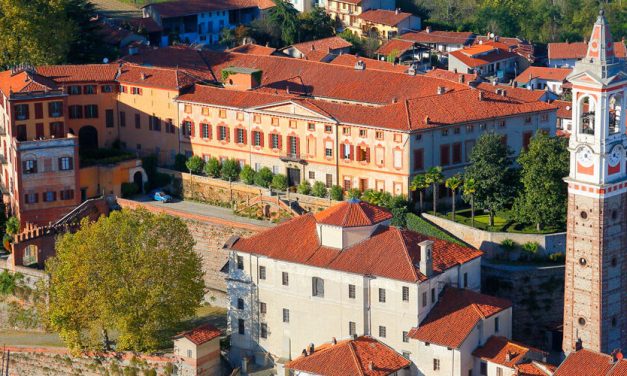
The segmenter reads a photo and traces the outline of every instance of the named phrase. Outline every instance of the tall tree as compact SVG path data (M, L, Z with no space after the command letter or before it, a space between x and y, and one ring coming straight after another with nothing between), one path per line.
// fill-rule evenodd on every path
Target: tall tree
M97 15L95 6L90 0L65 0L66 17L73 27L72 34L72 38L69 45L69 49L66 61L76 64L93 63L100 63L106 57L110 59L115 57L116 52L109 49L102 41L101 33L99 23L92 20Z
M426 172L425 177L426 183L432 186L433 204L433 215L437 214L436 213L437 205L437 197L438 185L442 183L444 179L442 172L442 168L439 166L432 167Z
M474 200L474 196L476 192L476 183L473 178L469 178L465 176L463 185L462 190L463 197L466 201L470 201L471 209L471 226L475 227L474 226L474 217L475 211Z
M275 6L270 9L268 13L268 19L274 27L281 31L281 39L285 45L291 45L298 41L299 27L298 12L291 3L285 0L274 0Z
M424 190L428 188L430 184L426 180L425 174L419 174L414 177L411 184L410 189L412 191L419 191L419 207L420 213L424 211L423 201L424 197Z
M459 189L463 182L461 175L457 174L445 180L445 186L451 190L452 196L452 220L455 221L455 215L456 195L458 189Z
M567 187L563 179L569 173L569 153L567 149L567 140L562 138L550 137L544 133L540 132L532 138L527 151L521 153L518 159L521 168L521 180L523 188L519 195L515 200L514 211L521 222L534 223L539 232L543 226L551 223L564 224L566 215Z
M321 7L314 7L311 11L302 13L299 17L300 31L300 41L304 41L315 40L334 36L337 25L336 21L332 19L328 13Z
M492 132L483 134L477 141L476 145L473 148L470 157L470 164L466 168L465 175L467 179L474 179L476 186L476 191L474 195L475 203L488 212L489 218L490 226L494 226L494 217L497 211L503 209L510 199L514 191L515 187L512 183L513 171L511 167L512 162L511 157L512 153L503 141L503 136Z
M204 294L204 284L200 258L193 250L194 241L182 220L168 215L151 213L145 210L125 210L112 212L109 217L102 217L96 222L82 221L78 232L61 236L56 245L56 256L47 261L46 270L50 277L48 290L49 304L44 316L51 329L57 331L68 346L75 352L86 349L100 349L100 340L111 332L117 336L117 349L143 351L156 349L180 321L193 315Z

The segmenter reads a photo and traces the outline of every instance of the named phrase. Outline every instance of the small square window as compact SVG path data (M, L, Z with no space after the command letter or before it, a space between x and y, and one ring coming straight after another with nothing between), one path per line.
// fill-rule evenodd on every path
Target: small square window
M313 171L309 171L308 174L309 175L309 179L315 179L315 172Z
M276 126L280 125L279 124L279 118L273 117L271 120L271 125Z
M201 111L202 115L207 116L211 115L210 114L210 111L208 107L203 107Z
M227 117L227 113L225 109L220 109L219 112L219 117L224 119L225 118Z
M351 131L350 127L343 127L342 130L342 134L346 136L349 136Z
M237 264L237 269L242 270L244 269L244 261L243 256L237 256L236 260Z
M375 136L376 139L379 140L383 140L384 138L384 132L382 131L376 131Z
M241 112L237 112L236 119L240 121L244 120L244 113Z
M261 314L266 314L267 312L267 306L265 302L260 302L259 305L259 309Z
M454 134L460 134L461 130L461 128L459 127L455 127L454 130Z
M449 130L447 129L442 129L441 132L442 136L448 136L448 134Z
M261 122L261 116L256 114L253 117L253 122L257 124L260 124Z
M311 131L315 131L315 123L308 123L308 130Z
M407 331L403 331L402 334L402 340L404 343L408 343L409 341L408 333Z
M332 126L328 125L325 125L324 129L326 133L332 133Z
M394 142L400 143L401 141L402 143L402 135L400 134L394 134Z
M259 266L259 279L264 280L266 279L266 267L264 266Z
M360 129L359 132L359 136L362 137L367 137L367 130L363 129Z
M356 334L356 323L354 322L349 322L349 335L353 336L354 335Z
M297 128L297 121L295 120L289 120L289 127L292 128Z

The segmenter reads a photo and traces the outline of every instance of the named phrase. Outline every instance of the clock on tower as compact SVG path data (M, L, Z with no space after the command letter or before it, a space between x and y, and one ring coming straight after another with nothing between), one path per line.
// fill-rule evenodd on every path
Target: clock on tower
M579 340L584 348L609 353L617 348L627 349L627 170L625 150L627 143L625 112L627 88L627 76L624 63L614 56L614 46L604 13L601 11L594 26L585 58L577 62L568 79L572 84L573 131L569 139L570 161L570 173L566 180L568 188L567 248L566 253L563 340L563 350L567 354L575 349L575 345Z

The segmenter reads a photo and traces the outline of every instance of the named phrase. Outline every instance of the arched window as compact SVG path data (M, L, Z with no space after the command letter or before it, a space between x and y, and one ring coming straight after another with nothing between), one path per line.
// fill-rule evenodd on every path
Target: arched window
M587 96L582 98L579 102L579 111L580 117L579 131L581 134L585 134L594 135L595 129L595 102L589 97Z
M624 122L622 114L623 100L623 96L620 94L615 94L610 97L609 104L609 133L614 134L620 132L622 122Z

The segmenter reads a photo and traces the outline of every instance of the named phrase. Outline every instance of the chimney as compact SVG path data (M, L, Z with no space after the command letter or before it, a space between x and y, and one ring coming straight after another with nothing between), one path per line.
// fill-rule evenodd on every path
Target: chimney
M427 115L424 120L425 124L428 125L430 124L430 117Z
M483 91L479 91L479 101L482 101L484 97Z
M454 68L453 71L456 75L458 72L457 68Z
M420 254L419 271L423 274L428 278L432 275L433 271L433 257L432 259L433 243L435 243L431 240L426 240L418 244L420 248Z
M315 347L313 343L310 343L309 346L309 353L310 355L314 353L315 349Z
M370 371L374 371L374 365L373 361L370 361L368 364L368 368Z
M356 70L365 70L366 66L364 62L361 60L359 60L355 63L354 68Z
M314 51L315 50L315 46L313 43L311 46L311 51Z
M392 103L397 103L398 101L397 97L393 97L392 99Z
M337 340L336 337L332 337L332 344L335 345L337 344Z
M581 338L578 338L575 344L575 351L578 351L583 349L583 346Z
M302 356L305 357L308 355L307 352L306 348L305 350L304 348L302 351Z
M508 92L504 89L502 89L501 92L501 96L506 97L507 93Z
M146 80L147 77L145 73L143 71L141 74L141 80Z
M398 15L400 12L400 8L396 8L395 10L395 14Z
M507 351L505 355L505 360L506 362L510 362L512 358L512 353L509 351Z
M492 81L492 85L495 86L497 85L497 80L496 79Z
M432 29L431 30L431 26L427 26L425 30L427 34L428 33L431 33Z
M459 82L461 83L465 83L465 78L464 74L463 74L459 76Z
M616 349L611 353L612 359L612 364L614 364L622 360L624 357L621 351L621 349Z
M437 94L440 95L445 93L446 89L444 86L438 86L437 89Z

